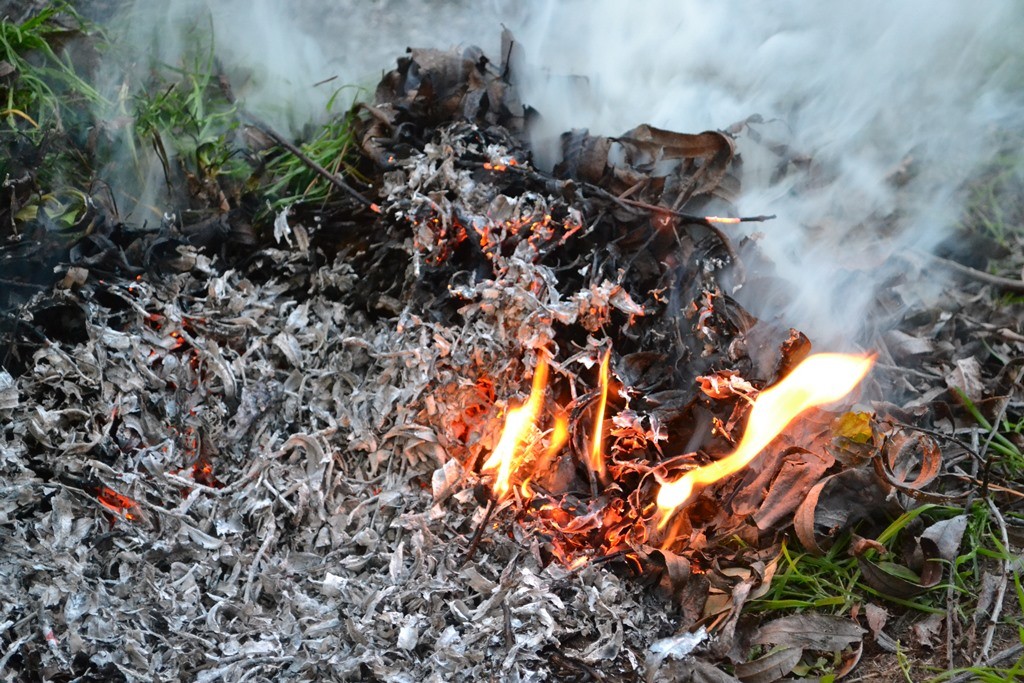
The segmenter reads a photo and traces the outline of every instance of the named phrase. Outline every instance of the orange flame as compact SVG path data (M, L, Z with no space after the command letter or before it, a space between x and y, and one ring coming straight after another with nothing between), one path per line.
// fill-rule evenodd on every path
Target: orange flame
M662 485L657 496L657 504L663 515L659 528L665 525L673 512L690 498L695 487L709 484L728 476L743 468L755 457L795 418L807 409L838 401L854 389L867 374L874 362L874 356L823 353L809 356L779 383L761 392L752 407L745 432L736 450L725 458L688 472L676 480Z
M493 491L499 500L505 497L510 489L510 478L514 461L536 421L542 407L547 378L548 368L546 360L542 356L536 367L530 396L525 403L508 411L502 434L496 447L480 470L484 471L496 469L497 473L493 486Z
M707 216L703 218L709 222L715 223L730 224L738 224L742 222L740 218L732 217Z
M598 405L594 420L590 459L590 467L600 482L607 477L602 448L603 425L607 401L609 378L609 364L611 348L605 352L601 362L599 383L600 393Z

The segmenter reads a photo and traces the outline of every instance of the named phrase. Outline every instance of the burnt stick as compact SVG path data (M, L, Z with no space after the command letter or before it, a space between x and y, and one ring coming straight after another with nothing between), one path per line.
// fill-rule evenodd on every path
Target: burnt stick
M460 569L465 566L473 557L482 537L485 528L489 522L496 504L496 499L492 496L489 500L484 516L474 533L472 537L465 556L460 564Z

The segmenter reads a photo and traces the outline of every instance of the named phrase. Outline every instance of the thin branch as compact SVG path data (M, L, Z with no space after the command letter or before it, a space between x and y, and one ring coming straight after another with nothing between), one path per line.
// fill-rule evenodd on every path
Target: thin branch
M931 254L926 255L938 265L977 281L995 286L1003 290L1020 293L1024 293L1024 280L1012 279L990 274L964 265L948 259Z
M483 532L489 521L496 505L496 498L491 497L489 501L483 518L475 531L465 556L460 564L460 568L465 566L473 557L482 537Z
M338 176L330 171L308 156L299 148L267 124L250 113L240 110L241 114L250 121L253 126L271 138L280 146L296 157L305 165L339 189L345 192L365 206L373 207L374 203L351 186Z
M1008 559L1004 558L1001 564L1001 580L991 612L982 647L977 660L976 665L986 658L991 647L1002 609L1010 573L1010 563ZM987 502L990 510L999 527L1003 550L1009 550L1010 546L1006 524L998 508L992 500L988 497Z

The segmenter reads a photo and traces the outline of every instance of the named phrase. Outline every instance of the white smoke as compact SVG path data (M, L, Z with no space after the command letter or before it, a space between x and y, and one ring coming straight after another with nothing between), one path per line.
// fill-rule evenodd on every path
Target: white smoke
M975 168L994 155L998 128L1021 123L1024 6L1011 0L976 4L939 0L870 1L857 3L733 0L718 2L652 1L631 4L605 0L594 2L549 2L517 31L535 71L529 74L522 97L545 115L542 138L579 126L604 135L616 135L641 122L684 132L720 129L756 113L772 121L776 137L815 159L814 173L828 175L827 187L800 173L772 185L767 168L758 169L751 146L739 145L746 158L741 214L777 213L779 219L753 228L764 234L758 246L778 264L779 275L792 282L786 301L763 302L758 287L737 290L736 296L761 315L771 314L833 347L860 335L875 315L875 288L895 274L879 267L886 256L914 249L929 250L950 234L960 215L959 188ZM584 92L566 87L565 74L586 74L590 88ZM918 283L903 296L921 294L925 283ZM853 276L851 268L867 268L863 275ZM907 174L901 163L913 161Z
M542 165L556 162L558 133L585 127L595 134L616 135L642 123L685 132L719 129L758 113L768 121L764 135L814 157L812 174L798 173L772 183L770 167L757 164L757 146L740 143L745 162L744 193L738 208L742 214L776 213L777 220L752 228L763 234L758 246L776 262L779 275L793 283L783 300L766 303L758 287L739 288L734 294L761 316L772 314L832 347L859 335L874 315L875 289L893 274L878 268L889 254L930 248L949 235L960 214L958 189L976 166L994 155L997 130L1021 123L1024 64L1024 6L1014 0L992 0L981 5L947 0L868 0L858 3L737 0L647 0L639 4L607 0L551 0L547 2L403 0L295 0L286 4L267 0L137 0L135 17L146 17L140 43L167 63L208 15L217 52L249 109L288 131L324 116L325 101L343 84L371 88L407 46L444 48L477 44L497 61L500 28L507 25L523 47L529 69L521 75L522 99L544 116L535 138L535 152Z

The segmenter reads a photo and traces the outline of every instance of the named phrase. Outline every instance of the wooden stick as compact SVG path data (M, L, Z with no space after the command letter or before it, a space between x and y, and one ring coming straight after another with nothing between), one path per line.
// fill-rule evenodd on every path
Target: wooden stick
M460 564L460 568L464 567L472 558L481 540L485 528L488 524L496 504L496 499L492 496L489 501L483 518L475 531L465 556Z

